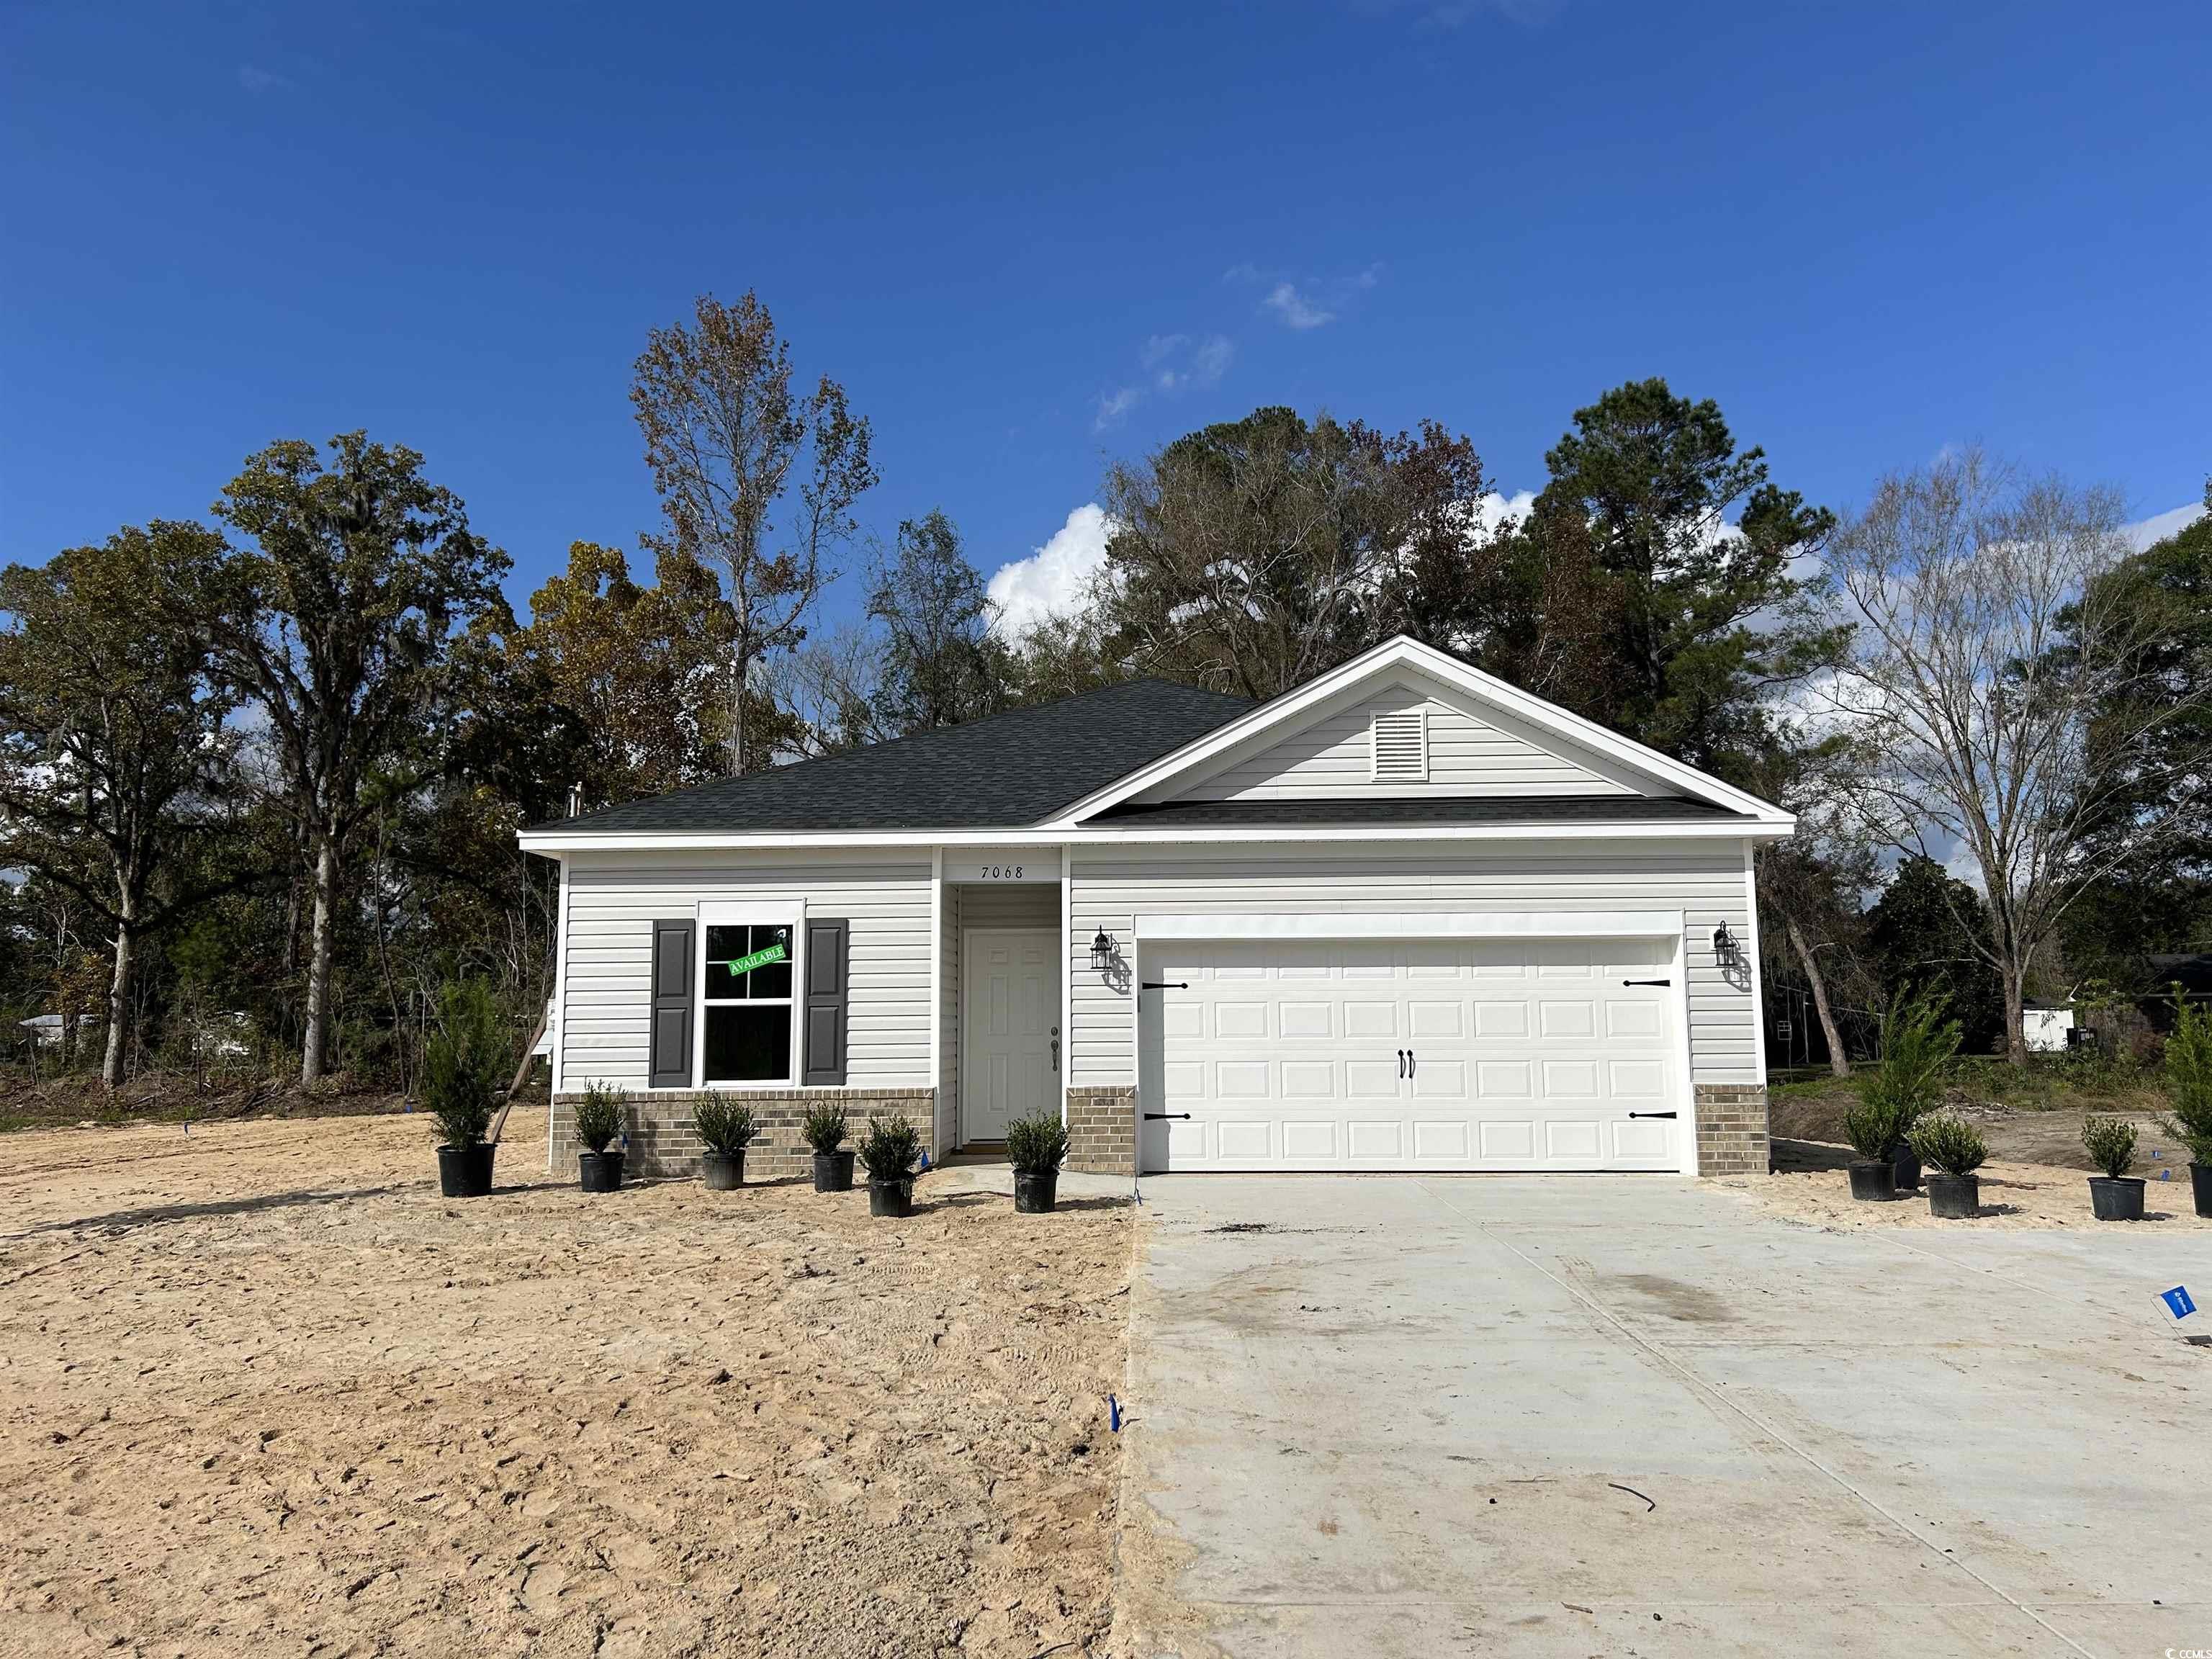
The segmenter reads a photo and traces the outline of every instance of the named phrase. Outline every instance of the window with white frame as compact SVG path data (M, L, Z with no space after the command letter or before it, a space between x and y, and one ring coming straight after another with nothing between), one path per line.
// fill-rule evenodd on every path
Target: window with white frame
M703 921L703 970L701 976L701 1080L702 1084L791 1084L793 1080L794 992L799 930L789 921Z

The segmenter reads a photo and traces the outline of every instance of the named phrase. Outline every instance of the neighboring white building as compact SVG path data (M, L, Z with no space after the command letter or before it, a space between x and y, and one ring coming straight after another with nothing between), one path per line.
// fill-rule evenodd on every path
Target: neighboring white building
M2074 1010L2069 1006L2029 1003L2022 1009L2023 1032L2026 1046L2031 1052L2059 1052L2068 1048L2075 1025Z
M911 1118L932 1155L1002 1139L1010 1117L1048 1110L1070 1127L1070 1167L1097 1170L1765 1170L1768 1153L1752 848L1794 829L1781 810L1423 645L1398 638L1264 705L1150 679L532 828L521 845L562 865L554 1017L554 1147L568 1156L567 1103L593 1081L624 1092L640 1162L678 1167L698 1149L690 1112L706 1091L747 1092L764 1127L754 1155L766 1174L802 1168L798 1117L817 1101Z

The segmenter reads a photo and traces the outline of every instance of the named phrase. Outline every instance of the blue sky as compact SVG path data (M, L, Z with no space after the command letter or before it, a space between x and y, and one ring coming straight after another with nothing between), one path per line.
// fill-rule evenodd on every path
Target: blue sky
M1358 0L1160 8L35 4L17 0L0 22L0 558L32 561L147 517L198 515L252 448L354 427L417 447L516 561L519 600L582 538L631 546L655 513L623 393L647 329L684 315L695 293L762 293L807 372L836 374L876 424L883 483L865 509L876 530L942 505L985 571L1031 555L1094 498L1103 460L1275 401L1401 427L1431 416L1471 434L1504 491L1540 486L1542 454L1578 405L1623 379L1652 374L1720 402L1741 438L1765 445L1781 481L1840 507L1880 474L1966 440L2122 489L2138 517L2195 503L2212 461L2211 6L1650 5L1564 0Z

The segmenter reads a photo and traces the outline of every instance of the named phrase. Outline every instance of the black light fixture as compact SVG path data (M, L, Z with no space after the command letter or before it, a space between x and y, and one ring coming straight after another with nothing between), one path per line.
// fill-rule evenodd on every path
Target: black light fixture
M1091 948L1090 960L1092 969L1103 973L1112 966L1115 954L1115 943L1112 936L1102 927L1095 937Z
M1735 967L1742 961L1741 945L1723 921L1715 928L1712 937L1713 951L1718 962L1727 967Z

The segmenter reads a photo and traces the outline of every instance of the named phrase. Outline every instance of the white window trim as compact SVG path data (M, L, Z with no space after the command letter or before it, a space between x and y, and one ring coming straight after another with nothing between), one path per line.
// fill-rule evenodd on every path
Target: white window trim
M803 1068L801 1013L804 979L805 906L775 902L753 903L742 901L702 902L696 908L693 1087L702 1091L736 1092L786 1092L796 1088ZM708 1006L744 1006L756 1000L709 999L707 994L707 940L709 927L780 925L791 928L792 993L787 1001L790 1069L783 1079L711 1080L705 1077L706 1026ZM759 1006L777 1006L778 999L759 999Z

